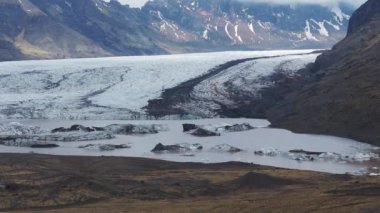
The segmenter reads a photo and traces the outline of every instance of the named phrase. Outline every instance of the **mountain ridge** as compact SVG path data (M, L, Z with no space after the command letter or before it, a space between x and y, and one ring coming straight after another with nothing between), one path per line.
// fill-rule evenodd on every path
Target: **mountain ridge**
M377 145L380 145L379 125L380 115L379 107L380 103L380 74L379 76L380 59L378 54L380 50L380 2L376 0L369 0L354 13L350 21L347 37L332 48L317 58L315 64L301 74L305 80L300 85L294 89L274 107L267 114L274 127L286 128L298 132L302 132L334 135L351 138Z
M354 10L345 4L334 9L316 5L301 5L295 8L288 5L280 5L276 6L259 3L252 4L243 3L232 0L196 0L192 1L158 0L150 1L140 9L131 8L116 1L106 2L102 0L53 0L49 1L39 0L0 0L0 16L2 20L0 31L0 37L2 53L0 60L75 58L134 55L145 55L232 50L289 49L312 48L328 48L346 35L349 16Z

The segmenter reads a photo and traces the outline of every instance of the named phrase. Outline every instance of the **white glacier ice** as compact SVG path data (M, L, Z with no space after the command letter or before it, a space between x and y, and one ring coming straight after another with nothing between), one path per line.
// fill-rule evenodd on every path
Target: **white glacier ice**
M137 119L144 112L143 107L147 105L149 100L160 97L162 90L176 86L181 83L204 74L214 67L232 60L256 57L309 53L314 50L285 50L281 51L256 51L226 52L153 56L143 56L121 57L37 61L0 62L0 118L87 119Z

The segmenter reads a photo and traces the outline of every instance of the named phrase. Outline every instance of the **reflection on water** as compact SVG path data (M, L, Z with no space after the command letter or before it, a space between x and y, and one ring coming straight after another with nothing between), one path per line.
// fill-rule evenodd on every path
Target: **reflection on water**
M118 135L115 139L86 142L58 142L60 148L44 149L38 149L0 146L0 152L26 153L32 151L36 153L59 155L117 156L140 157L159 159L182 162L199 162L210 163L232 161L239 161L279 167L296 169L320 171L334 173L358 172L365 169L367 163L361 162L344 162L337 160L332 160L298 161L280 155L276 156L262 156L254 155L254 151L265 149L274 149L284 152L294 149L301 149L310 151L327 152L333 152L345 155L352 155L356 153L366 153L372 151L373 147L369 145L342 138L327 136L300 134L296 134L286 130L266 128L269 124L267 120L249 119L204 119L206 120L184 121L109 121L88 121L50 120L20 120L16 121L28 125L34 125L49 129L60 127L68 127L74 124L79 124L87 126L103 126L116 123L119 124L125 123L140 124L165 124L169 126L169 131L160 132L159 134L139 136L124 136ZM182 123L209 124L220 124L225 123L232 124L248 122L252 125L260 128L244 132L224 133L218 137L211 137L199 138L182 132ZM155 154L150 152L158 142L167 145L182 143L200 143L203 147L202 151L196 152L192 155L170 154ZM114 144L129 144L132 148L110 151L100 151L81 149L77 146L83 146L91 143ZM213 147L222 144L227 144L245 150L242 152L233 154L227 153L217 153L210 150Z

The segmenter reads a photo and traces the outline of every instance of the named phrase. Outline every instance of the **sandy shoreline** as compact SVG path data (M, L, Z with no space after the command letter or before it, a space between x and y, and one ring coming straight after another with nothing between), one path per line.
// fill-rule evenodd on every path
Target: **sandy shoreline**
M177 163L157 160L137 158L107 157L83 157L28 154L0 154L0 210L8 212L141 212L264 212L270 211L295 212L372 212L380 207L378 200L380 196L380 177L337 175L323 173L285 169L234 162L217 164L185 163Z

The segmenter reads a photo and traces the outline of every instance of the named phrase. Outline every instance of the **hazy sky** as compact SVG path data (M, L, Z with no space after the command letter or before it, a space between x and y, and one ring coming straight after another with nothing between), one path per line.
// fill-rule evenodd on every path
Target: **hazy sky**
M345 2L350 3L356 6L359 6L367 0L240 0L242 1L261 2L283 3L294 3L298 2L309 3L318 3L326 5L333 5L334 3L341 2ZM133 7L140 7L144 5L144 3L148 1L149 0L118 0L123 3L128 4Z

